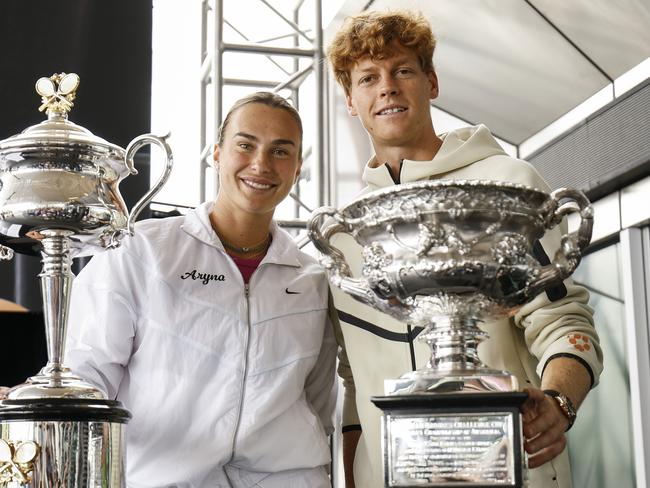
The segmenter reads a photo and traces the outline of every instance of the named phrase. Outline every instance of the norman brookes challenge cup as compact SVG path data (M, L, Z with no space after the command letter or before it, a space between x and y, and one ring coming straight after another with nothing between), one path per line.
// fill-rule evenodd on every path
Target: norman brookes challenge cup
M518 392L517 379L509 372L490 369L479 360L476 346L487 337L476 323L511 315L545 289L559 284L574 271L591 236L593 210L585 196L577 190L561 189L549 194L521 185L487 181L446 181L407 183L367 194L339 210L326 207L315 210L309 225L310 237L322 255L321 262L328 270L331 282L358 300L404 322L425 327L419 338L431 347L431 358L424 368L385 382L385 396L371 399L382 411L384 470L386 487L446 486L451 487L525 486L526 477L520 408L527 395ZM542 265L533 255L533 248L546 231L559 224L565 215L577 211L581 219L578 231L562 236L561 247L551 264ZM330 237L339 232L350 234L363 249L362 277L353 277L343 254L329 243Z
M36 90L42 97L41 111L46 110L48 119L0 142L0 237L8 247L0 245L0 256L10 259L14 250L39 249L44 267L39 275L42 294L48 355L48 363L37 375L10 390L5 400L0 401L0 487L124 487L124 426L131 416L118 401L109 400L91 384L73 375L63 364L69 296L72 282L71 261L74 256L93 253L118 246L123 236L131 234L137 216L164 184L171 172L172 154L165 140L149 134L135 138L125 150L100 138L68 120L68 112L72 107L80 77L73 73L62 73L38 80ZM155 144L165 150L167 161L163 172L156 185L128 212L117 186L128 175L137 173L133 160L135 153L145 144Z

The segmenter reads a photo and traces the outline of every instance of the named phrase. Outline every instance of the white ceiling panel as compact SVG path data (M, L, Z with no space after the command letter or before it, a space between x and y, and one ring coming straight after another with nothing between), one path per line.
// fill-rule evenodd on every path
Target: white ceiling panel
M650 56L650 2L646 0L574 0L568 1L546 0L531 0L531 3L579 48L612 78L618 77Z

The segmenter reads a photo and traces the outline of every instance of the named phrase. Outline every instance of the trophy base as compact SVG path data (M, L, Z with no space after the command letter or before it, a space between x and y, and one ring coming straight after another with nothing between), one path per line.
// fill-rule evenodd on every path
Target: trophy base
M508 372L482 368L480 369L457 369L443 370L423 369L404 374L398 379L384 380L385 395L401 395L451 393L513 392L519 389L517 378Z
M382 412L382 441L385 487L413 488L430 487L481 488L495 487L522 488L526 487L526 473L520 408L527 396L524 392L486 392L482 393L463 393L396 395L370 398Z
M69 398L95 400L103 400L106 398L103 392L98 389L93 385L78 377L72 374L68 368L52 368L46 365L38 374L27 379L25 383L15 386L8 391L6 398L12 400L46 399L51 398Z
M3 453L10 453L0 460L0 486L11 488L34 488L51 487L84 488L90 487L125 488L125 463L126 437L125 427L132 415L117 401L68 398L43 398L35 400L0 400L0 445Z

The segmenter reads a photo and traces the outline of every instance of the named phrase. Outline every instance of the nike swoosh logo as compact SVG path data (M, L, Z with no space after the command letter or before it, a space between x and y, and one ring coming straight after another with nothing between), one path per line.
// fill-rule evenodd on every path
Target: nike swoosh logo
M288 294L300 294L300 292L295 291L291 291L287 288L286 287L285 292Z

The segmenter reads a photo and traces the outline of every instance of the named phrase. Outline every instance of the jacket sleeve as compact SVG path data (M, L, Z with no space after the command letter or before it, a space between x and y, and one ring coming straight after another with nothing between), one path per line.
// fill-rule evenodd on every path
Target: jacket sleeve
M119 288L123 264L114 259L119 250L102 253L94 257L73 282L66 349L65 362L75 374L92 383L106 394L109 399L115 398L131 355L135 329L136 316L130 303L122 293L126 288Z
M316 363L310 374L308 375L305 386L306 397L318 416L322 424L327 435L331 435L334 430L333 417L336 406L337 385L335 372L336 354L337 349L333 326L330 314L327 313L320 353Z

